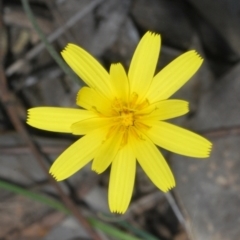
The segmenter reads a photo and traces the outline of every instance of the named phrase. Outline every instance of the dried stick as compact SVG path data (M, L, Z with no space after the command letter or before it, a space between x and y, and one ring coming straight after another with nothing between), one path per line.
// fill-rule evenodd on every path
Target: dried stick
M17 113L16 105L15 101L13 97L13 93L9 90L7 86L7 82L3 67L4 53L3 45L1 44L3 35L1 33L0 38L0 99L4 106L14 127L21 136L28 146L41 167L46 174L48 178L50 183L54 186L65 204L72 214L77 220L85 229L88 232L92 239L97 240L101 240L97 233L93 230L88 222L78 209L76 205L72 201L63 191L57 182L53 179L51 175L48 174L48 169L46 166L41 152L36 145L32 140L25 126L21 121ZM4 27L2 18L0 16L0 32L3 32ZM0 0L0 13L2 13L2 1Z
M84 8L71 17L65 24L58 28L50 34L47 38L48 42L51 43L53 42L61 36L65 31L69 29L81 19L84 17L91 11L99 4L104 0L93 0L95 1L90 1L90 3ZM44 43L40 43L34 47L28 52L26 54L24 58L18 60L11 65L6 69L6 76L8 77L12 75L17 71L22 68L25 64L27 62L37 56L45 47Z

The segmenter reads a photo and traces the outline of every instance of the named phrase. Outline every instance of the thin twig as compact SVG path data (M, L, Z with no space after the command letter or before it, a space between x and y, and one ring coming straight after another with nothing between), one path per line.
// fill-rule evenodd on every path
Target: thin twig
M47 37L47 41L50 43L54 42L57 39L67 30L73 26L75 24L81 19L84 17L98 5L104 0L95 0L93 1L92 1L84 8L71 17L65 24L58 28L51 34ZM25 63L29 61L38 55L45 47L44 43L40 43L37 45L27 53L23 59L20 59L15 62L6 69L6 76L8 77L12 75L17 71L22 68L25 64Z
M240 126L238 125L236 126L222 127L214 129L210 129L202 131L199 131L199 133L205 136L210 137L224 137L228 135L239 135L240 133Z
M45 0L45 2L54 18L55 24L57 27L62 26L63 26L66 21L65 17L58 11L58 5L57 5L55 0ZM66 42L70 42L72 41L76 42L76 38L74 32L73 33L72 29L66 29L64 33L64 38L68 41Z
M187 220L182 212L181 208L178 205L176 201L171 192L168 192L164 194L168 202L176 216L178 220L184 228L185 229L188 236L188 237L192 239L192 233L189 221Z
M0 147L0 154L16 155L23 154L27 154L31 153L31 150L26 146L7 146L5 147ZM41 146L41 151L45 154L59 154L65 150L68 146L68 144L61 144L61 146Z
M172 209L176 216L179 222L184 226L185 226L185 222L186 222L184 217L174 198L175 197L173 197L171 192L167 192L166 194L165 192L165 196Z
M15 102L11 101L11 93L5 90L0 89L0 96L1 100L4 105L7 112L11 120L11 121L15 128L22 137L27 144L33 154L37 160L39 164L47 175L51 184L54 185L60 196L66 205L79 222L86 230L92 237L92 239L100 240L100 239L96 233L92 230L88 222L78 210L78 209L73 203L67 196L53 178L48 174L48 170L45 164L41 153L32 140L30 136L27 131L26 127L23 124L20 119L17 115L17 111L15 106ZM4 78L5 80L2 66L0 66L0 82Z
M130 207L128 212L127 213L128 216L134 214L140 215L145 213L144 212L150 209L161 201L164 197L164 196L160 191L156 191L151 193L150 193L142 197L136 201L134 201Z
M48 41L43 32L40 28L35 18L28 2L28 0L21 0L22 2L23 7L28 17L34 28L37 32L40 38L44 44L49 53L60 67L71 79L78 83L79 83L79 79L67 65L59 55L58 53L52 46Z
M57 182L53 179L51 175L48 174L48 169L45 164L42 153L41 152L36 145L32 140L25 126L21 121L17 113L16 107L16 103L13 97L13 93L8 89L6 77L4 73L3 65L4 53L2 48L0 48L0 98L10 118L13 125L22 138L26 143L31 150L32 153L35 157L41 167L46 174L48 178L50 183L55 187L60 196L67 207L76 218L80 224L84 227L91 237L92 239L97 240L101 239L96 232L92 229L90 225L86 219L81 213L76 206L71 200L63 191ZM0 33L4 27L2 19L0 16ZM0 12L2 12L2 1L0 0Z

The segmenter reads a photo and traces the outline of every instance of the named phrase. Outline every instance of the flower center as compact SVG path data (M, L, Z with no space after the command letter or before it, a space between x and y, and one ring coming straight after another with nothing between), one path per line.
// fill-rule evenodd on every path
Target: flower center
M125 127L132 126L133 126L134 122L134 116L132 112L128 110L124 110L121 112L120 113L122 121L121 122Z
M119 98L115 98L113 102L112 103L112 116L114 120L115 124L119 124L123 130L124 132L125 130L127 134L129 132L128 131L131 127L135 128L136 127L139 129L149 129L149 126L148 126L141 122L141 117L145 114L143 113L138 114L140 113L138 112L149 106L149 103L147 99L146 99L139 103L137 102L138 96L136 93L132 93L130 99L127 103L127 100L126 102Z
M141 132L143 130L147 130L151 127L147 125L140 119L146 114L144 112L140 112L149 106L149 103L147 99L140 101L142 102L137 102L138 96L136 93L132 93L128 101L125 101L119 98L115 98L113 101L111 106L112 110L112 116L111 116L113 120L112 124L113 124L111 128L110 128L106 138L109 138L114 132L117 129L122 136L122 140L120 146L121 147L122 147L128 143L129 135L130 135L138 139L144 139L144 138Z

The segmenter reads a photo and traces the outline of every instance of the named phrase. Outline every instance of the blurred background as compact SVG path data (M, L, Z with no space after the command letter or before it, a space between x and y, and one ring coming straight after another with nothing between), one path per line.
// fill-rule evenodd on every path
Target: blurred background
M240 234L240 44L240 1L231 0L67 0L0 0L0 165L0 240L75 240L79 239L130 240L142 239L157 240L240 240ZM38 106L64 106L75 107L76 94L83 84L81 80L73 81L74 76L65 74L48 51L49 46L40 39L45 37L58 54L68 42L76 43L91 53L108 69L112 62L121 62L127 70L134 50L140 38L148 29L161 34L162 42L158 71L175 58L189 49L196 49L204 59L204 63L198 73L173 97L190 101L191 113L173 121L178 124L201 134L213 142L213 150L210 159L199 160L164 152L176 178L177 187L169 193L165 195L153 185L142 170L138 167L133 198L128 212L122 216L114 215L109 212L107 202L107 194L109 170L99 176L91 171L89 165L66 181L59 183L54 182L47 173L50 165L59 154L78 138L69 134L59 134L37 130L25 125L27 108ZM29 21L29 10L32 11L34 18ZM38 25L39 29L34 26L34 19ZM41 32L41 38L36 30ZM27 15L26 10L30 5Z

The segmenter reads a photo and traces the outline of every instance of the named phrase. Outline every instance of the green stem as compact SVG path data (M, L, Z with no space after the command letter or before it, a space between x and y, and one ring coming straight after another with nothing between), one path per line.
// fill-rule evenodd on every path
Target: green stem
M0 180L0 187L7 190L17 194L19 194L28 198L42 203L53 208L66 214L70 214L70 211L62 204L58 201L45 196L44 195L32 192L33 191L26 190L13 184L8 183L4 181Z
M110 236L114 237L115 239L128 240L140 240L140 239L130 235L128 235L125 233L107 224L101 222L93 218L89 218L89 221L92 226L96 228L100 229L104 232Z
M50 198L38 193L34 193L21 187L15 185L4 181L0 180L0 188L13 192L13 193L21 195L33 200L39 202L55 209L68 215L72 214L71 213L65 206L58 201ZM140 240L140 239L123 232L112 226L107 224L102 223L98 220L93 218L88 218L89 221L92 226L99 230L100 230L110 236L112 236L117 240Z
M160 239L155 237L150 234L135 227L129 224L128 222L124 221L119 221L121 222L117 222L117 224L126 229L127 230L128 230L137 236L141 237L142 239L153 240L160 240Z
M50 54L60 67L70 78L79 84L80 82L80 80L79 79L67 65L59 55L58 53L52 46L48 41L46 37L40 28L36 20L28 2L28 0L21 0L22 2L23 7L28 17L34 28L38 34L40 38L44 44L46 48L49 52Z

